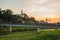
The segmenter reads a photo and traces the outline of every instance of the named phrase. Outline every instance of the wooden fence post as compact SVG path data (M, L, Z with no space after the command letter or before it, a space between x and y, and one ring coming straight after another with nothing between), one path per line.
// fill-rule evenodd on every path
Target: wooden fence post
M40 32L40 28L37 28L37 32Z
M12 32L12 26L10 26L10 32Z

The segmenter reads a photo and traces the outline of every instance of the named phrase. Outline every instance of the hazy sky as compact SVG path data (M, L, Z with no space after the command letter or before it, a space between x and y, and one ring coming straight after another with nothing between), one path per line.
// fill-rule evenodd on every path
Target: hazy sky
M20 10L24 10L25 13L30 16L37 17L47 17L45 16L49 17L53 17L60 16L60 0L0 0L0 8L5 9L10 9L14 11L14 15L15 14L19 13L18 14L20 13Z

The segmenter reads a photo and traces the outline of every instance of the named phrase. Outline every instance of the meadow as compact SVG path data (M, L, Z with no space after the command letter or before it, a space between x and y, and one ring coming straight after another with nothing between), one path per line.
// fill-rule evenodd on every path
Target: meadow
M60 30L44 30L46 31L42 30L39 32L38 33L35 29L35 31L29 31L17 32L12 33L5 35L0 36L0 40L60 40Z

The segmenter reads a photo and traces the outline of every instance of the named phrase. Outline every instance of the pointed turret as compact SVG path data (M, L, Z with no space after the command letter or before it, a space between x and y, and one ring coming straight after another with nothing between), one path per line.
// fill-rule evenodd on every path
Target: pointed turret
M21 10L21 14L23 14L23 10Z

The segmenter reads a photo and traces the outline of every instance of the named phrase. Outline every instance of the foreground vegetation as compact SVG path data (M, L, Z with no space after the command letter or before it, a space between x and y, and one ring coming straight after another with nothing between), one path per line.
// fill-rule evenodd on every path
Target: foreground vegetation
M0 35L0 40L59 40L60 38L60 30L58 30L50 31L52 30L48 31L43 31L42 29L42 31L38 33L35 31L31 31L21 32L17 32L5 35L1 36Z

